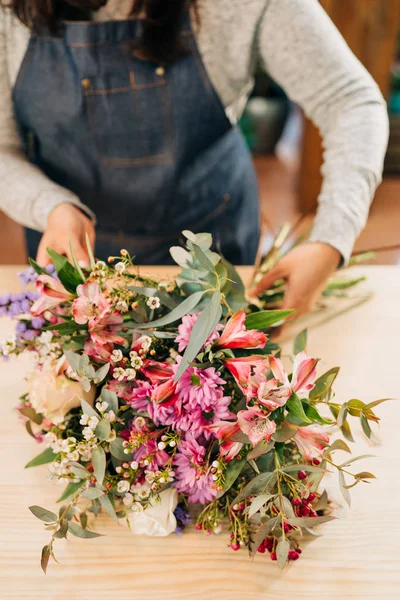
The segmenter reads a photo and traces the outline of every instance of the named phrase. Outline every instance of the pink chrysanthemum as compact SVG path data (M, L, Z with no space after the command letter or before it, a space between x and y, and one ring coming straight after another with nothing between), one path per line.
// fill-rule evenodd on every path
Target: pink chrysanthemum
M197 320L200 313L191 315L186 315L182 318L182 322L178 328L179 334L174 341L179 344L178 348L179 352L184 351L188 345L190 338L191 332L195 323ZM218 329L223 329L223 326L219 325L216 330L213 331L209 337L205 345L207 345L215 341L219 336Z
M190 440L181 442L176 456L174 462L176 469L176 487L178 491L187 494L189 503L198 503L205 504L212 501L217 496L217 491L208 466L204 460L206 448L198 444L196 440L192 439Z
M151 395L153 390L153 386L149 382L145 381L138 381L133 388L127 401L133 408L140 412L144 412L148 411L151 400Z

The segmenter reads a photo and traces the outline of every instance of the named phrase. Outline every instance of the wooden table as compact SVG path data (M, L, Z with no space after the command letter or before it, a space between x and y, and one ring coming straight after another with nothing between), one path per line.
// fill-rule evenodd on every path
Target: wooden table
M346 518L325 525L323 536L308 543L300 560L281 573L266 555L258 555L252 563L245 551L236 553L227 548L228 534L206 537L191 529L182 537L172 536L160 539L133 536L126 529L100 517L96 529L107 536L93 540L72 539L57 543L57 555L62 565L51 564L47 577L42 574L39 564L39 550L49 540L42 524L31 515L27 506L37 504L52 509L61 489L55 482L46 482L46 466L24 471L24 464L40 450L27 435L13 410L19 394L24 390L24 375L28 361L24 359L0 364L2 395L0 406L1 505L0 510L0 597L6 600L110 600L205 600L333 600L398 599L400 595L400 435L400 403L395 401L380 406L382 445L371 450L378 458L360 463L360 467L373 470L379 478L370 485L360 485L352 491L353 508ZM309 354L323 357L322 369L343 364L336 388L338 400L357 398L370 401L378 398L400 396L399 371L400 309L400 271L398 267L365 267L358 270L367 275L377 295L371 301L309 332ZM14 267L2 267L0 271L0 293L18 289ZM357 435L355 453L372 452L366 442ZM12 324L1 319L0 326L1 339L12 332Z

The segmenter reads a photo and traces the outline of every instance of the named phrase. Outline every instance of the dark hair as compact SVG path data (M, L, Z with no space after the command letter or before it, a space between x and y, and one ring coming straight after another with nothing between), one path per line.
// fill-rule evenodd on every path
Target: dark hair
M186 9L192 6L196 9L197 0L132 0L132 7L131 16L143 15L143 24L141 37L132 50L143 58L160 63L168 63L173 62L187 51L181 39L180 31L185 15ZM45 28L56 35L61 20L90 20L90 13L98 10L107 4L107 0L9 0L9 6L20 21L33 30Z

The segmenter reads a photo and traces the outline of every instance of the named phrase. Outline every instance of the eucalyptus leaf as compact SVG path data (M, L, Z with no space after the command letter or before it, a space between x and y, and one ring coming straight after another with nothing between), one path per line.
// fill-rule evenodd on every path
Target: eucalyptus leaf
M360 422L364 433L368 439L371 439L373 433L368 421L364 414L361 414L360 417Z
M110 363L107 363L101 367L97 370L92 378L95 384L99 384L100 383L104 380L108 373L110 368Z
M112 518L113 519L117 521L118 519L113 505L110 499L111 495L104 495L99 498L99 500L101 505Z
M112 391L105 388L103 388L101 392L101 400L108 403L108 407L105 412L113 411L115 413L119 412L118 411L119 405L118 397L116 393Z
M77 524L73 522L70 522L69 525L68 529L71 534L77 537L82 538L90 539L91 538L96 538L101 536L103 535L98 533L84 529Z
M294 437L297 431L297 427L291 424L284 420L272 436L272 440L279 442L285 442Z
M336 450L342 450L351 454L351 451L349 447L343 440L339 439L337 439L326 449L330 453Z
M340 464L339 467L342 468L346 467L353 463L366 458L376 458L376 456L371 454L366 454L364 455L356 456L356 457L349 459Z
M42 548L41 555L41 567L44 573L46 574L47 569L49 561L51 554L51 547L50 545L46 545Z
M237 457L228 463L225 473L223 489L221 492L219 492L217 497L222 497L232 486L239 476L243 469L246 463L246 457L239 455ZM240 457L240 460L237 459Z
M276 527L280 523L280 519L277 517L275 517L270 519L261 525L257 531L251 536L251 549L250 553L254 557L257 552L260 545L266 538Z
M35 517L44 522L48 523L52 523L57 522L58 518L56 514L48 510L36 505L34 505L29 507L29 509Z
M213 264L209 259L205 253L203 251L197 244L193 244L195 255L202 268L213 273L215 272L215 268Z
M54 537L58 539L62 539L65 538L68 531L68 519L64 518L60 523L59 527L55 534L54 533Z
M102 441L103 441L107 440L110 435L111 431L111 425L109 421L105 419L102 419L98 424L95 430L95 435Z
M288 519L287 518L287 522L291 525L306 528L314 527L333 520L336 520L336 517L332 516L322 516L320 517L296 517Z
M81 496L87 499L91 499L92 500L98 498L99 498L104 495L103 491L95 487L90 487L82 493Z
M276 548L277 562L280 569L283 569L286 564L288 559L288 555L290 548L290 541L283 536L279 540Z
M47 448L47 449L33 459L25 465L25 468L29 468L34 467L41 465L46 464L53 462L56 458L58 454L55 454L51 448Z
M128 455L124 453L123 439L119 437L116 437L115 439L110 442L110 453L116 458L121 461L129 460L128 459Z
M102 484L104 479L106 467L106 457L104 449L99 446L93 449L92 456L92 462L94 470L94 475L98 483Z
M340 470L338 471L339 477L339 483L341 492L345 500L349 507L351 506L351 497L349 492L347 488L346 489L346 484L344 476L344 473Z
M324 490L317 502L317 503L314 507L314 509L315 511L322 510L326 508L327 508L329 500L328 498L328 494L326 490Z
M213 293L208 304L196 321L192 329L189 342L181 361L174 380L176 384L188 367L190 362L192 362L218 324L222 314L221 301L221 293L217 291Z
M287 473L298 471L302 471L320 473L322 472L325 473L325 469L313 465L305 464L294 464L296 465L292 465L286 466L281 468L281 471Z
M62 494L57 501L57 503L62 502L73 496L82 488L85 483L85 480L81 480L77 482L70 482L67 486Z
M306 350L307 342L307 329L305 329L296 337L294 342L293 351L294 355L298 354L301 352Z
M250 518L256 513L272 498L275 496L269 493L265 493L255 497L252 501L248 512L249 518Z
M89 416L90 417L95 417L100 420L100 416L99 413L82 398L80 398L81 406L83 413Z
M252 459L256 459L271 451L274 446L274 442L266 442L265 440L261 440L249 453L248 456L248 460Z
M163 327L179 320L184 316L192 312L199 303L203 297L205 291L198 291L189 296L185 300L169 313L163 317L154 321L136 325L136 329L144 329L156 327Z
M243 488L232 502L232 504L236 504L249 497L258 494L266 492L267 490L271 491L272 488L275 484L277 476L276 472L265 472L258 475L254 478Z

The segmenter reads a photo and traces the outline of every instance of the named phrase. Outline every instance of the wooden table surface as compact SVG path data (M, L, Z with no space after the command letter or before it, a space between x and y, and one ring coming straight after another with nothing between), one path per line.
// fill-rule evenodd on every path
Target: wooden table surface
M0 520L0 597L5 600L81 600L85 599L152 600L306 600L371 600L400 598L400 402L394 401L380 406L382 445L372 448L357 434L354 454L373 453L378 457L360 463L361 469L372 470L379 478L370 485L361 484L352 490L352 508L345 518L324 525L324 535L305 544L302 558L281 573L267 555L258 555L252 563L245 551L235 553L227 548L228 534L207 537L190 529L182 537L152 538L134 536L126 529L100 516L95 528L107 536L92 540L72 539L59 541L55 550L61 565L51 563L47 576L42 573L39 564L40 549L49 540L42 524L30 514L28 506L36 503L52 510L62 487L46 480L46 466L24 471L24 464L41 450L24 431L13 408L24 388L24 377L29 361L25 358L1 364L0 443L1 469ZM368 402L378 398L400 396L399 372L400 362L400 269L396 267L364 267L357 270L368 275L369 285L377 292L373 300L309 332L309 354L323 358L322 369L342 364L342 370L336 385L337 397L342 402L356 397ZM0 267L0 293L19 289L15 267ZM3 318L0 322L0 339L9 336L14 326ZM164 269L154 268L157 273L165 274Z

